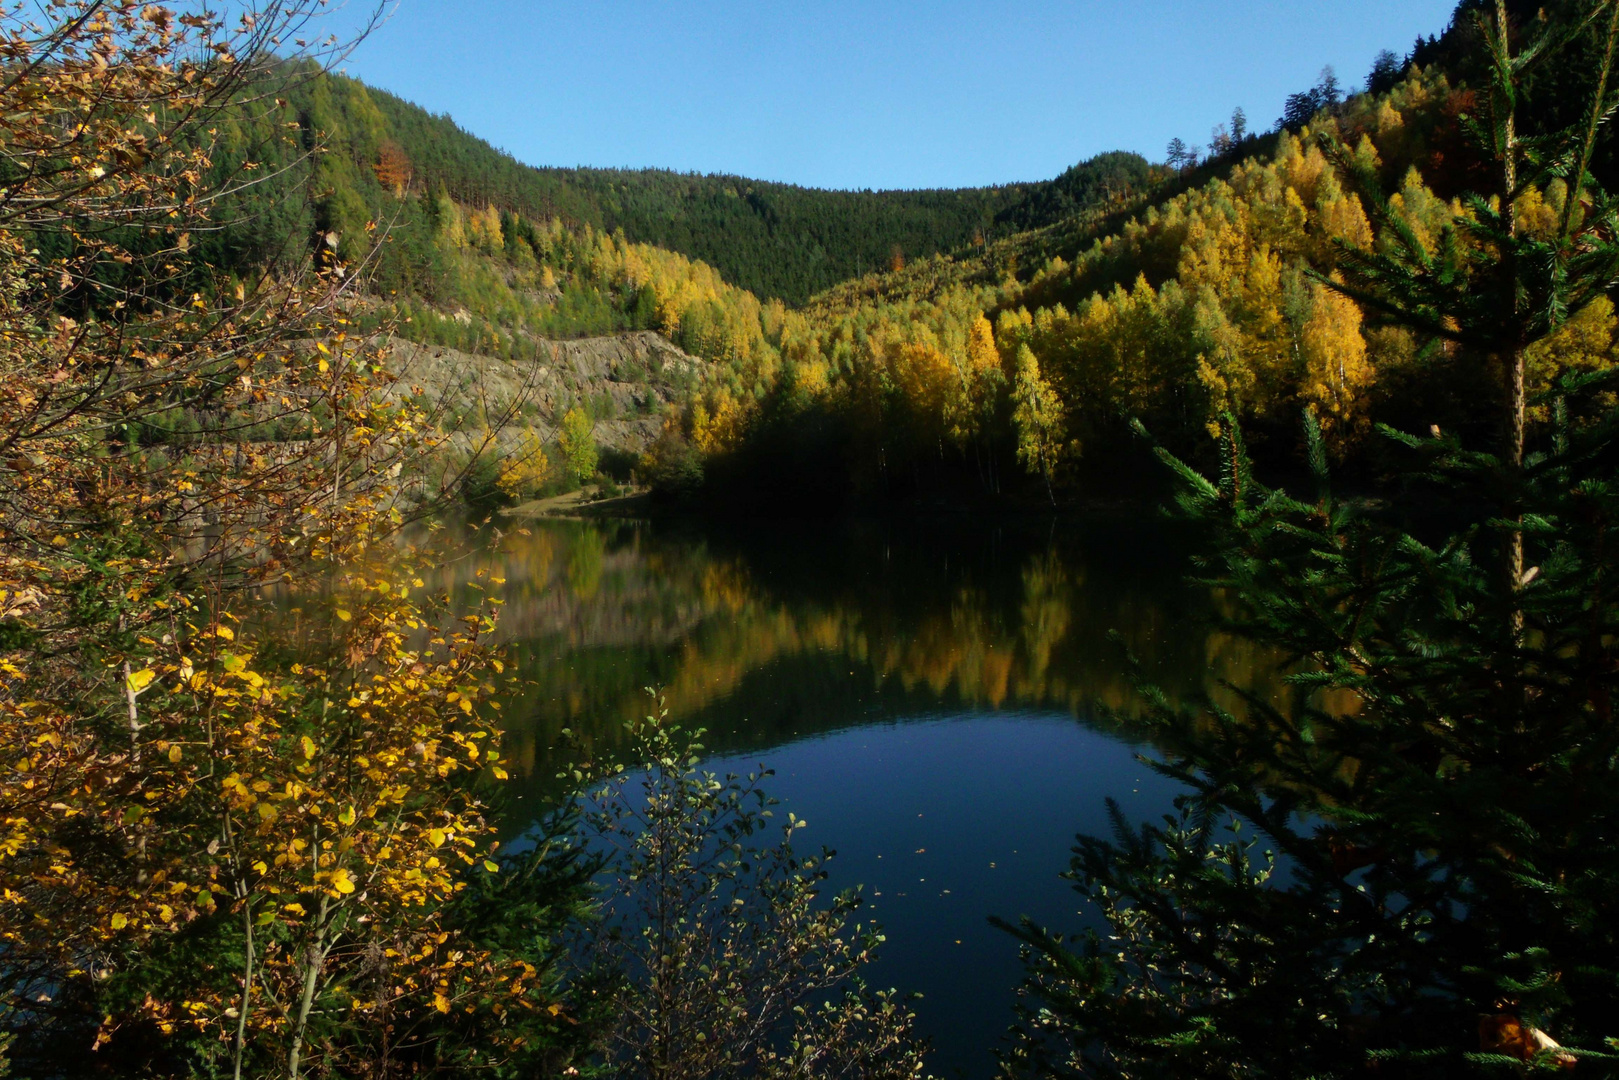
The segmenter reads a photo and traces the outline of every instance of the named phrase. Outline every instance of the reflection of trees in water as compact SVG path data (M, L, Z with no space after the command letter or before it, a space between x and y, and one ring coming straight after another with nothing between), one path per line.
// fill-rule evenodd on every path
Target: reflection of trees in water
M587 747L617 745L625 723L639 715L648 683L664 687L675 713L711 728L711 746L750 745L946 707L1056 709L1089 718L1105 713L1133 716L1141 705L1111 632L1172 696L1203 688L1212 679L1247 685L1274 666L1273 658L1206 628L1211 598L1181 584L1182 562L1170 543L1151 558L1139 559L1135 543L1094 537L983 540L969 536L898 536L875 530L783 530L741 539L663 536L658 528L626 524L546 523L508 534L479 563L504 580L502 628L533 687L509 712L512 751L529 768L545 762L566 727ZM447 569L447 579L469 579L473 567Z
M1067 583L1061 562L1053 550L1031 557L1023 572L1022 635L1029 662L1029 681L1040 685L1046 679L1053 650L1068 631L1071 611L1070 597L1064 587Z

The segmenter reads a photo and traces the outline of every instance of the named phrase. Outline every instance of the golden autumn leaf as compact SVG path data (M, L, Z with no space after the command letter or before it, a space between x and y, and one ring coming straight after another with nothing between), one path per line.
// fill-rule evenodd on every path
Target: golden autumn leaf
M144 669L130 673L127 677L126 683L130 692L134 694L140 694L152 683L157 674L151 669Z

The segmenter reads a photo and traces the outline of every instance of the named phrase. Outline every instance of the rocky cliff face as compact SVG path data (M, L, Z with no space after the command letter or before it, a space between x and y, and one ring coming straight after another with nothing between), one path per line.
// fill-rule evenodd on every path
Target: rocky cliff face
M679 349L655 332L645 331L603 337L542 343L541 361L509 360L398 340L393 343L393 364L406 383L423 387L440 404L442 427L453 432L456 443L468 443L492 431L500 445L511 445L528 429L549 443L564 412L578 404L596 417L595 438L600 446L637 454L659 435L666 407L700 384L709 365Z

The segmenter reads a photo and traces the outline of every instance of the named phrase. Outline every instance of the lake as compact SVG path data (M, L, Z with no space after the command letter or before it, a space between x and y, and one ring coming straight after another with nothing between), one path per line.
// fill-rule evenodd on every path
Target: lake
M609 754L623 743L625 724L648 711L645 687L660 687L677 722L699 729L717 770L772 769L771 794L809 823L799 842L833 849L832 886L860 885L888 940L868 982L919 994L920 1029L936 1046L931 1069L940 1076L989 1077L1020 978L1017 943L986 920L1026 915L1068 932L1094 924L1062 873L1076 832L1107 833L1106 800L1113 797L1137 821L1169 812L1176 787L1140 762L1149 753L1127 654L1174 699L1225 681L1254 686L1272 666L1250 644L1210 629L1219 598L1186 583L1189 545L1161 523L993 523L966 518L904 523L696 525L665 522L510 522L492 546L469 545L463 560L444 567L445 584L465 583L476 566L501 579L502 635L533 689L507 705L507 755L519 765L520 806L542 807L560 791L556 771L579 755Z

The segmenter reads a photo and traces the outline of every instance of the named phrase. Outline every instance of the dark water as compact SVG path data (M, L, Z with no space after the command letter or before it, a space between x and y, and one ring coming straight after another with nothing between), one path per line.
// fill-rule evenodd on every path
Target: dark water
M494 551L445 568L446 582L467 581L470 564L487 566L501 583L503 632L534 689L510 705L508 754L523 767L523 805L540 806L557 791L555 773L574 754L608 754L622 743L625 723L646 713L645 686L661 687L678 722L709 732L703 741L720 767L774 769L773 795L810 824L800 842L834 848L833 886L861 885L889 941L868 982L921 993L921 1028L937 1047L931 1069L941 1076L987 1077L1008 1023L1019 971L1016 943L986 921L1027 915L1067 931L1092 924L1078 897L1060 877L1076 832L1107 832L1105 799L1116 798L1136 820L1169 811L1173 788L1136 759L1149 752L1125 651L1173 698L1225 679L1249 686L1266 677L1267 661L1243 642L1207 630L1215 598L1185 584L1187 545L1159 525L997 525L955 520L911 525L783 525L701 529L663 524L538 523L505 532Z

